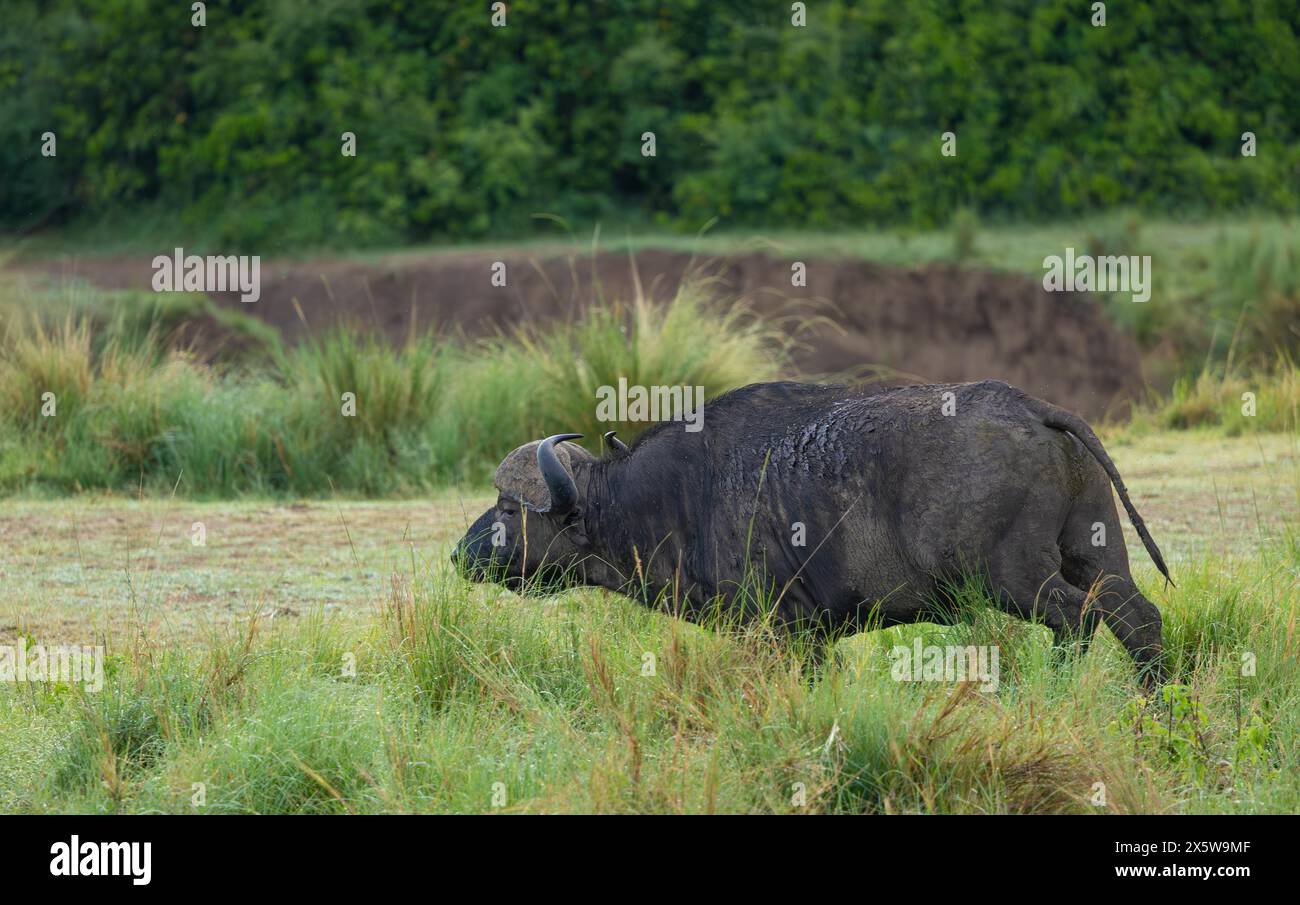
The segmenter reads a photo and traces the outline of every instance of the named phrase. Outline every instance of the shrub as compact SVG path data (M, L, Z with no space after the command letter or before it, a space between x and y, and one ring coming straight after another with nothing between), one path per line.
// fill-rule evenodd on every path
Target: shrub
M492 28L486 9L465 4L431 14L415 0L241 4L223 10L221 28L187 28L188 12L165 0L11 0L0 53L0 225L26 230L60 221L85 224L164 211L161 235L190 247L218 243L224 253L307 245L379 245L441 237L528 233L537 210L583 220L663 223L692 231L716 216L732 224L816 228L867 222L938 226L963 204L983 216L1062 217L1128 204L1140 210L1219 209L1244 205L1292 211L1300 199L1294 175L1300 162L1300 47L1295 0L1208 7L1152 0L1094 30L1068 0L1021 6L825 2L809 13L806 27L791 28L789 7L753 16L728 3L616 0L593 22L564 6L523 0L509 7L510 28ZM1241 131L1262 126L1258 157L1241 157ZM957 132L958 156L940 157L939 134ZM38 138L48 130L58 136L58 156L42 157ZM357 157L340 154L343 131L357 136ZM657 134L656 157L640 155L645 131Z

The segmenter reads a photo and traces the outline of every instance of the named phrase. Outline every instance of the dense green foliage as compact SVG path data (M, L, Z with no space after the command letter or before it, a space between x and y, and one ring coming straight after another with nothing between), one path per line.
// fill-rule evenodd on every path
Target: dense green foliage
M1090 4L1073 1L809 3L807 27L792 27L790 5L711 0L583 2L527 0L509 3L508 27L492 28L488 3L433 4L399 0L286 0L208 4L206 27L192 27L190 5L163 0L9 0L0 42L0 224L24 230L59 222L154 216L173 235L256 250L315 243L381 244L444 237L526 234L540 211L578 221L641 221L694 230L715 216L736 225L812 227L870 223L943 223L961 206L985 216L1062 217L1122 205L1143 209L1262 207L1294 211L1300 196L1300 4L1294 0L1110 4L1105 28L1090 25ZM58 157L40 156L40 136L48 130L58 135ZM940 156L940 135L956 132L958 156ZM1258 134L1258 157L1241 156L1241 134ZM656 133L657 157L642 157L642 135ZM340 154L343 132L356 134L356 157Z

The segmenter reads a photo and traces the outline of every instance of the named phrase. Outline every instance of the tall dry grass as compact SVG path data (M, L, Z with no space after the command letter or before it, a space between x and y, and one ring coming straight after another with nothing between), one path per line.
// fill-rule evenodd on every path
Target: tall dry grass
M460 481L482 481L511 448L548 433L581 431L596 445L603 430L618 429L629 437L647 425L598 421L596 388L624 377L634 384L703 386L707 397L781 373L786 339L739 308L709 306L688 286L671 303L592 308L574 321L470 343L425 332L395 348L377 337L342 328L287 349L271 342L261 360L236 368L214 368L168 346L160 327L72 312L52 325L34 316L6 317L0 344L0 491L162 488L200 497L249 493L330 494L399 494Z

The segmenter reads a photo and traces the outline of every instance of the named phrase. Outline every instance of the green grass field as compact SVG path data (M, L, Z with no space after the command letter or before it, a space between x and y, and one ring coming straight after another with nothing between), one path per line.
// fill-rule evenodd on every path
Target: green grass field
M1154 701L1140 696L1124 652L1108 633L1075 665L1052 666L1047 630L979 609L956 627L914 626L847 638L816 684L758 632L726 634L682 623L607 592L588 589L539 600L461 581L447 566L448 546L490 499L481 490L402 502L196 502L165 497L86 496L0 503L0 644L105 644L107 681L98 694L70 684L0 683L0 811L254 812L598 811L617 812L1275 812L1300 810L1300 670L1295 629L1300 609L1300 443L1293 435L1134 431L1105 439L1169 559L1178 585L1165 590L1133 537L1128 538L1139 581L1166 616L1166 641L1178 684ZM995 692L955 682L900 682L891 678L890 648L920 637L933 644L997 644L1002 678ZM204 524L204 545L194 545L195 522Z
M430 335L395 350L372 337L330 332L292 349L248 327L257 354L211 367L161 342L168 323L207 303L0 280L0 667L14 647L103 646L104 685L0 680L0 811L37 812L1082 812L1292 812L1300 810L1300 641L1300 373L1284 348L1300 292L1300 248L1291 222L1254 218L1220 225L1144 223L1120 215L1064 228L958 226L943 232L689 240L703 254L774 242L786 252L857 255L898 263L952 260L1032 272L1063 245L1152 253L1160 280L1149 305L1106 304L1177 382L1102 435L1172 567L1177 587L1165 587L1130 532L1126 538L1143 591L1161 607L1173 680L1156 699L1140 694L1127 656L1105 630L1085 659L1054 664L1047 630L994 613L975 598L957 626L914 626L846 638L816 682L759 628L722 631L684 624L605 591L582 590L538 600L464 582L449 569L449 547L492 497L485 479L506 451L560 423L596 437L592 388L614 382L706 385L711 393L784 373L783 335L736 312L720 319L688 292L664 308L598 309L548 332L525 331L476 344ZM924 644L993 646L1001 653L998 684L895 680L890 650L920 639ZM360 388L357 418L342 417L339 394ZM625 239L630 249L671 241Z

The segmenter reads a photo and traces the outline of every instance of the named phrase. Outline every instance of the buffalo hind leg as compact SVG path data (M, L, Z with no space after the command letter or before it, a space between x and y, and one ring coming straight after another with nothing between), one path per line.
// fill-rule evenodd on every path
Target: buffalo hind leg
M1037 599L1047 601L1043 607L1044 621L1054 633L1053 653L1054 661L1058 663L1083 656L1087 653L1101 622L1101 615L1088 594L1066 581L1057 573L1044 582Z
M1164 684L1168 677L1163 663L1162 622L1158 609L1131 582L1114 575L1094 593L1088 593L1064 580L1059 574L1052 574L1036 592L1029 593L1023 588L1018 592L1004 583L1001 587L1014 602L1013 612L1028 619L1039 619L1053 631L1059 656L1073 649L1085 651L1100 622L1104 621L1133 659L1143 685L1150 689Z
M1135 662L1144 685L1149 688L1161 686L1169 679L1164 663L1161 614L1154 604L1145 598L1133 582L1118 576L1111 576L1108 581L1103 581L1094 605L1101 617Z
M1164 664L1161 614L1154 604L1143 596L1129 575L1126 551L1103 551L1099 554L1088 548L1077 548L1064 551L1063 574L1073 586L1086 589L1091 611L1104 622L1133 659L1143 683L1149 688L1163 684L1168 678Z
M1143 683L1149 688L1163 683L1167 679L1163 658L1161 615L1153 603L1144 597L1133 582L1123 533L1109 480L1098 466L1090 468L1091 479L1072 507L1060 537L1061 571L1067 582L1089 593L1092 607L1132 657Z
M1083 591L1065 581L1059 574L1054 573L1031 591L1027 587L1014 590L1003 584L1001 589L1011 602L1010 612L1027 620L1041 622L1053 632L1054 655L1060 661L1072 654L1081 655L1086 652L1099 625L1099 616Z

